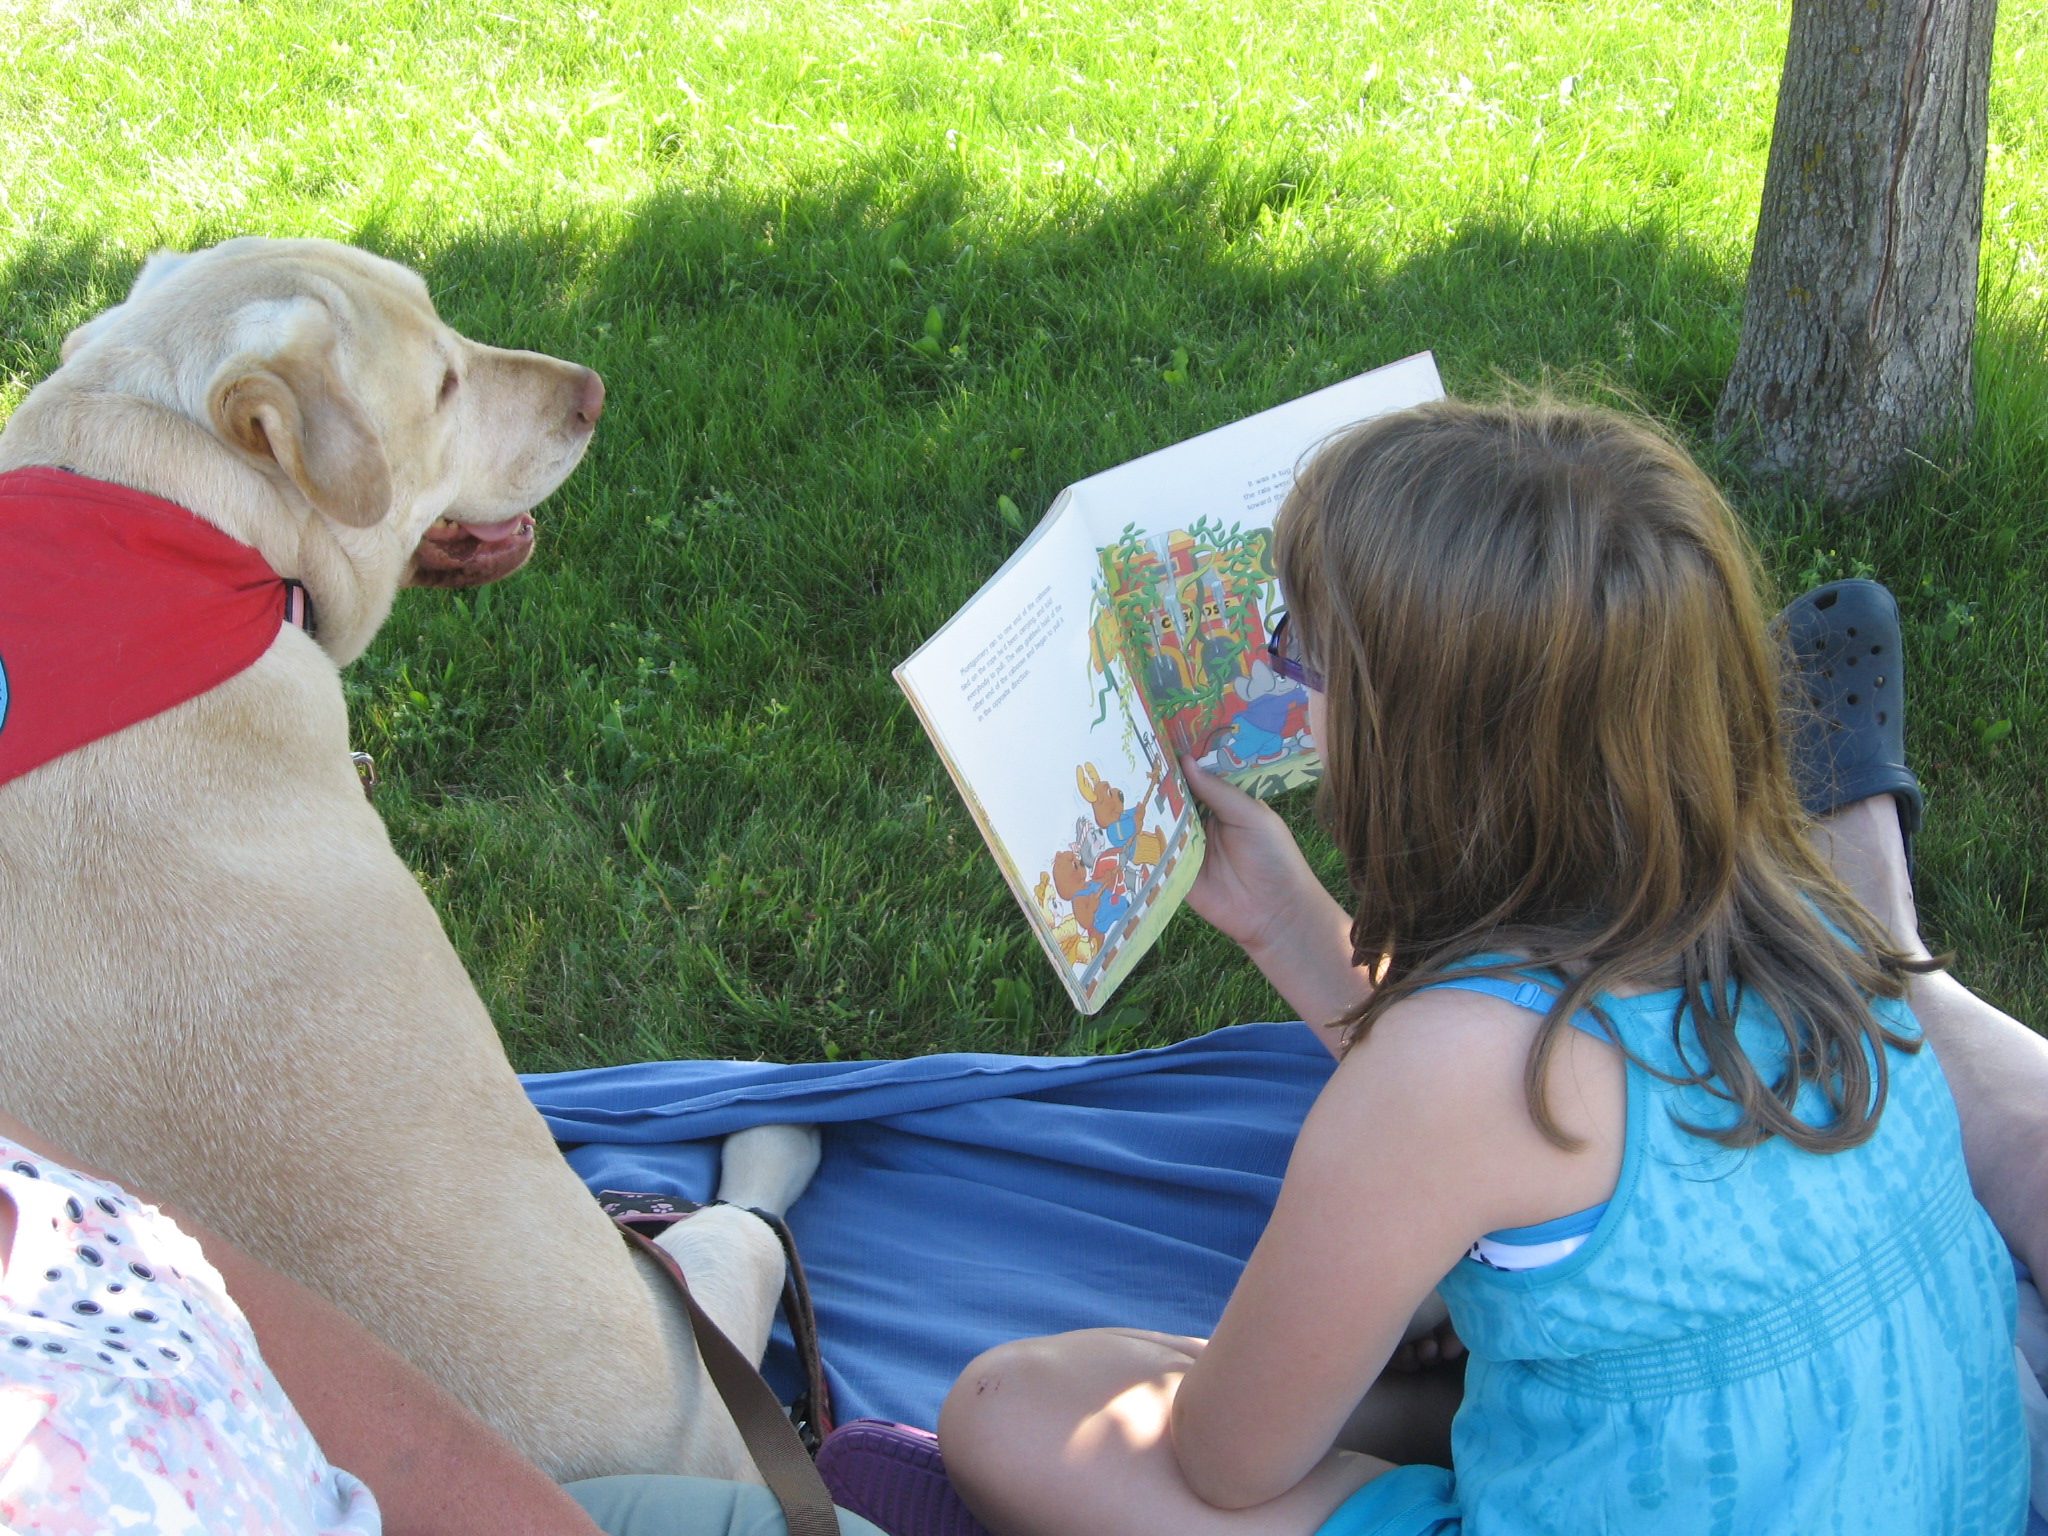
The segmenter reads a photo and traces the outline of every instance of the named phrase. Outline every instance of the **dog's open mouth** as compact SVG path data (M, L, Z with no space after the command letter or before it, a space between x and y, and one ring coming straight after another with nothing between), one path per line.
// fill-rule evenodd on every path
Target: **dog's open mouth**
M531 515L523 513L496 523L457 522L444 517L429 528L415 551L409 584L428 587L467 588L499 580L517 570L529 558L535 542L535 522Z

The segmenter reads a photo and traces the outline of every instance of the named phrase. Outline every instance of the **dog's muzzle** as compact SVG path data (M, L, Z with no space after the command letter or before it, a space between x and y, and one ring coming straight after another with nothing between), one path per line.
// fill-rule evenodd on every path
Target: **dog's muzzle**
M531 555L537 534L533 516L522 512L509 519L491 524L439 521L430 527L414 553L408 584L422 587L469 588L497 581L519 569Z

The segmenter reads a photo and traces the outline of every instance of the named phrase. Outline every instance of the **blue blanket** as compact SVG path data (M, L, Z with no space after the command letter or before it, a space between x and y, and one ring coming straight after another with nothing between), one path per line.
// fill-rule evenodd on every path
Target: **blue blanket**
M898 1061L784 1065L722 1061L654 1063L525 1078L526 1089L589 1186L708 1200L716 1187L719 1137L761 1123L818 1123L825 1127L823 1166L789 1217L812 1283L837 1418L879 1417L930 1427L952 1379L975 1355L1001 1340L1109 1323L1207 1336L1269 1215L1299 1123L1333 1068L1328 1052L1299 1024L1250 1024L1158 1049L1107 1057L1049 1058L953 1054ZM799 1381L785 1331L778 1329L767 1372L787 1400Z

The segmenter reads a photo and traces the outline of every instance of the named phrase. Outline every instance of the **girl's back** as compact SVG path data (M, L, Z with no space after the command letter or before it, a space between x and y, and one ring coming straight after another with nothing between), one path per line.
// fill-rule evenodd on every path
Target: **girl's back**
M1626 1151L1616 1192L1585 1245L1556 1264L1514 1272L1465 1259L1441 1287L1471 1354L1465 1404L1454 1427L1457 1497L1467 1536L1512 1532L1697 1532L1951 1536L2014 1532L2024 1519L2029 1467L2011 1354L2014 1273L2003 1243L1967 1185L1955 1107L1932 1052L1888 1051L1891 1090L1875 1136L1830 1155L1804 1151L1780 1137L1737 1151L1681 1128L1729 1124L1731 1106L1684 1082L1704 1065L1689 1026L1672 1039L1676 991L1599 1001L1629 1055ZM1782 1064L1782 1033L1768 1010L1749 1002L1737 1016L1741 1044L1768 1081ZM1463 982L1544 1012L1550 997L1534 984ZM1874 1006L1901 1034L1917 1033L1905 1004L1881 999ZM1808 1087L1801 1118L1826 1119L1819 1093Z
M1276 525L1275 558L1291 607L1273 653L1311 692L1311 728L1326 769L1319 810L1343 857L1351 910L1333 903L1275 815L1211 782L1190 780L1213 818L1190 905L1241 944L1303 1018L1341 1033L1343 1061L1304 1125L1271 1221L1209 1341L1074 1335L983 1357L948 1400L947 1457L1003 1529L1040 1536L1173 1530L1180 1536L1635 1536L2013 1536L2025 1521L2028 1467L2013 1350L2014 1277L1994 1228L1970 1194L1955 1103L1902 998L1936 964L1880 927L1815 848L1786 760L1781 655L1766 626L1757 558L1731 509L1678 443L1643 422L1563 406L1484 407L1442 402L1366 422L1322 448L1299 476ZM1399 1438L1419 1395L1380 1375L1432 1285L1442 1290L1470 1356L1447 1472ZM1506 1249L1567 1242L1588 1239L1547 1268L1519 1268Z

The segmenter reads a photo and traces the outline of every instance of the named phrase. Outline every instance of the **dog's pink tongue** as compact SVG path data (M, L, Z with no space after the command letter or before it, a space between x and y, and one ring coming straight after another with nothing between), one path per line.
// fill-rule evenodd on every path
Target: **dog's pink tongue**
M459 524L463 531L485 543L496 544L515 537L529 520L522 517L515 517L501 522L488 524L474 523Z

